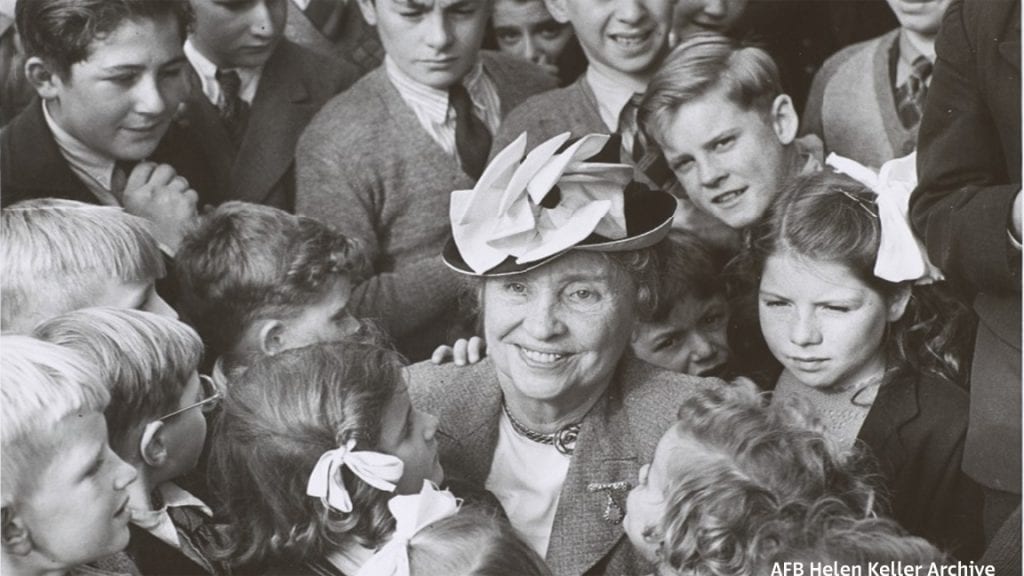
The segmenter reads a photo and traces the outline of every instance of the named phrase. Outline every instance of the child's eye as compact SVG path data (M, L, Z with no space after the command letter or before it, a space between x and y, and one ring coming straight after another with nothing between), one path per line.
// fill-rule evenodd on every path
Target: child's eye
M673 171L678 172L685 173L692 169L694 165L693 159L684 159L677 162L673 167Z
M724 315L717 313L714 313L703 316L701 320L701 324L706 327L713 327L719 325L724 319Z
M678 340L674 337L668 337L657 342L654 349L657 352L663 351L675 346Z
M762 299L762 305L768 308L779 308L787 306L788 302L782 300L772 299Z
M521 36L520 32L517 30L513 30L504 29L496 31L496 39L500 42L510 44L516 42L518 42Z
M735 141L735 137L731 136L721 139L715 143L715 150L721 151L729 148Z
M136 74L121 74L108 78L108 80L116 84L125 86L129 86L135 83L136 78Z
M538 31L542 38L550 40L558 37L563 32L564 27L556 22L547 22L538 27Z
M851 308L846 305L842 305L831 304L822 306L824 309L829 311L843 313L849 312Z

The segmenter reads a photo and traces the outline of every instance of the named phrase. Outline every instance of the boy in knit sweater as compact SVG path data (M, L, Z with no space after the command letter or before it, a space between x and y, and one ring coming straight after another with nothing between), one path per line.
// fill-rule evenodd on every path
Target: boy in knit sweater
M491 140L504 116L531 95L554 87L555 80L534 64L479 50L493 0L429 0L412 3L399 0L358 0L365 19L378 29L386 54L385 63L325 105L301 137L296 156L298 172L297 212L320 219L365 244L374 269L370 278L355 288L351 304L356 317L378 318L395 339L399 350L413 360L425 359L436 346L463 335L456 307L460 281L443 265L440 254L449 233L449 194L454 190L472 188L490 149Z
M918 128L935 58L934 45L948 0L905 4L898 0L887 0L901 27L880 36L846 48L829 58L815 77L803 118L802 133L817 135L823 140L827 151L851 158L865 165L877 168L887 161L913 152L916 147Z

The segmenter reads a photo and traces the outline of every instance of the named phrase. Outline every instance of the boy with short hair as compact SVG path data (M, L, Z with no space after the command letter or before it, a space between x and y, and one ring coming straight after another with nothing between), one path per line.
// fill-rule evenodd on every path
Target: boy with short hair
M140 309L175 317L177 313L156 293L155 284L165 273L164 260L156 241L149 232L149 223L118 208L92 205L68 200L41 199L26 201L0 211L0 294L4 302L0 314L0 332L27 333L41 321L75 309L101 305Z
M317 220L293 215L271 207L241 202L227 202L203 217L199 226L185 238L176 267L182 316L196 328L206 345L211 358L216 358L215 377L233 375L260 357L303 345L347 339L361 330L360 323L351 316L348 307L353 288L366 274L368 263L360 245Z
M918 129L936 57L934 47L942 19L950 0L908 4L895 0L889 0L888 4L899 22L900 27L877 37L848 47L829 57L815 76L803 117L802 132L817 135L822 139L827 150L877 169L888 160L909 154L916 149Z
M155 222L154 235L173 252L200 199L196 191L211 194L206 161L193 147L185 145L183 129L172 121L187 88L183 74L188 65L182 52L186 15L180 2L137 0L20 0L16 6L17 26L26 51L26 77L39 96L0 133L0 180L4 206L29 198L56 197L116 206Z
M126 551L144 575L214 573L218 570L204 549L217 539L210 521L211 511L206 504L173 482L196 467L203 449L207 429L204 413L213 407L220 394L209 384L204 386L197 371L203 344L192 329L176 320L141 311L99 307L71 312L44 322L35 329L34 336L77 352L98 368L99 379L108 386L111 400L105 411L110 444L116 454L136 469L139 479L131 488L131 542Z
M342 60L331 60L283 38L289 0L259 0L229 3L216 0L189 0L195 18L183 49L192 67L191 90L184 115L197 139L193 144L210 159L221 200L246 200L294 211L295 193L294 154L299 136L313 116L327 100L356 81L360 74L355 67Z
M296 156L299 186L296 212L319 218L364 243L373 264L373 275L353 292L354 311L361 317L378 317L397 342L397 348L413 361L427 357L433 348L465 330L456 305L460 284L439 257L449 233L449 196L452 190L470 189L483 170L492 138L504 116L527 97L555 86L555 80L533 64L500 54L479 51L494 0L356 0L366 19L377 28L386 52L385 64L328 103L314 119L301 138Z
M2 556L3 574L15 576L33 576L56 573L98 574L107 572L76 567L120 551L129 543L129 487L136 478L136 471L110 450L102 411L107 407L110 395L95 371L79 354L59 346L24 336L0 335L0 437L2 441Z
M796 176L821 169L819 142L814 138L799 141L796 137L799 120L789 96L783 93L777 66L765 51L718 34L703 33L694 35L675 48L652 79L638 115L645 133L657 142L673 172L696 207L735 230L742 230L758 222L787 183Z

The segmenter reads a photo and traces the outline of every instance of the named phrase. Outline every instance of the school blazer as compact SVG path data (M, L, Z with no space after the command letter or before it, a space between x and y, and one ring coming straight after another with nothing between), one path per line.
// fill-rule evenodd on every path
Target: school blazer
M222 192L220 201L237 200L269 205L293 212L295 199L294 155L298 139L305 127L326 101L355 82L359 72L347 62L330 62L325 58L287 40L282 40L266 63L249 113L246 131L237 147L230 138L217 109L204 95L199 77L194 73L189 75L191 91L183 114L184 122L191 128L192 144L210 160L213 178Z
M628 354L619 364L610 387L583 421L574 455L559 500L546 559L556 576L646 574L653 568L633 551L620 523L622 517L604 518L610 493L587 490L594 483L627 482L631 488L636 485L639 468L651 460L658 441L675 420L678 407L697 387L724 385L720 381L664 371L634 358ZM408 376L409 390L413 405L439 418L438 438L441 461L446 473L483 491L497 444L502 398L493 363L489 358L469 367L457 367L452 363L437 366L427 361L410 366ZM611 493L616 505L624 512L626 491Z
M99 200L72 171L70 166L61 154L53 135L45 121L41 99L37 98L0 132L0 204L4 207L19 201L37 198L58 198L97 204ZM182 176L186 178L199 196L199 205L215 202L217 194L216 186L211 178L209 165L199 152L188 143L191 139L187 128L175 120L170 127L149 160L169 164Z

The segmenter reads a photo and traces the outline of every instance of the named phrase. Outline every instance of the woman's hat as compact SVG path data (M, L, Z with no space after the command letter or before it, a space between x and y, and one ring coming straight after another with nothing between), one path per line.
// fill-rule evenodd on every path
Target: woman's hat
M452 237L444 248L443 259L448 266L460 273L487 277L518 274L538 267L573 249L606 252L621 252L649 247L663 239L668 233L676 206L676 199L667 192L651 189L633 179L634 167L619 162L619 137L592 134L571 142L569 132L554 137L525 154L526 136L525 132L495 157L484 171L473 190L452 191L450 210Z

